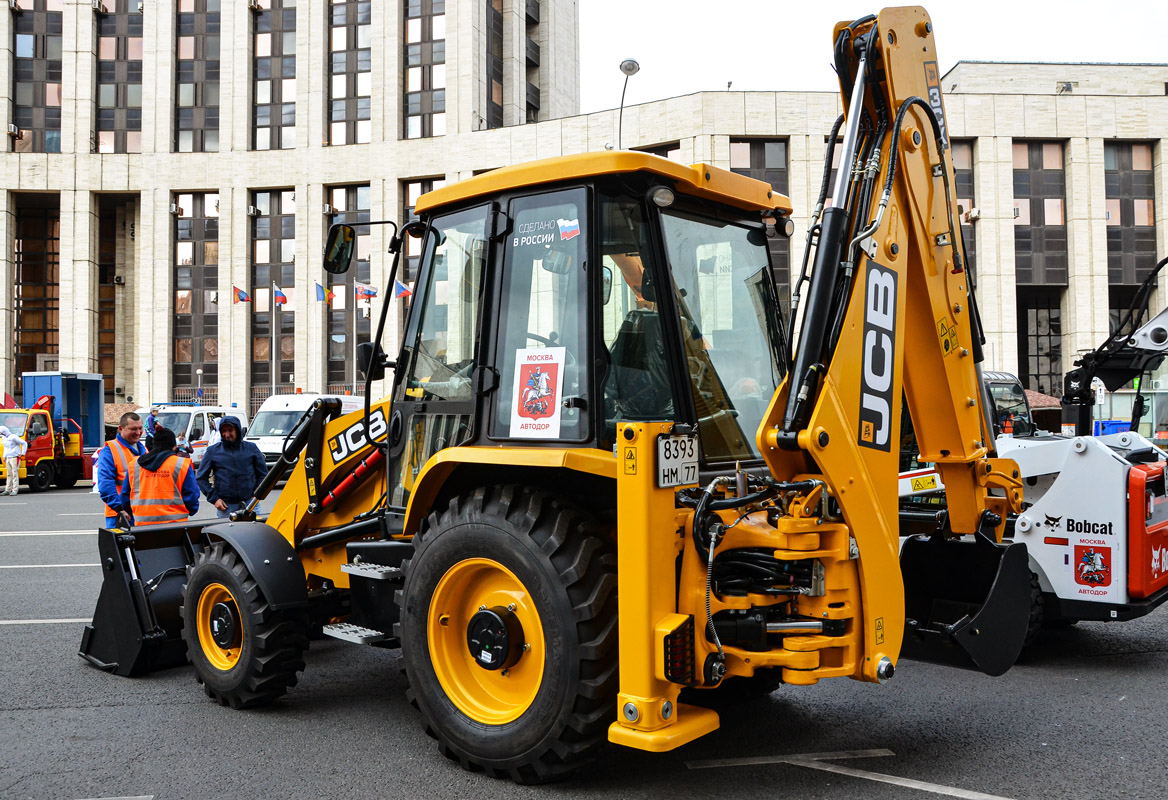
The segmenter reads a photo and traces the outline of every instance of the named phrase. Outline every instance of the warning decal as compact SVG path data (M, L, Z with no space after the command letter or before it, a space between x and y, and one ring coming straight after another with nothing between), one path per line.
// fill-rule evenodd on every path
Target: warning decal
M560 436L562 382L565 348L561 347L521 349L516 351L515 395L511 416L510 433L512 437L554 439Z
M937 323L938 336L941 343L944 355L947 356L954 352L958 347L957 332L956 326L948 323L946 319L942 318Z

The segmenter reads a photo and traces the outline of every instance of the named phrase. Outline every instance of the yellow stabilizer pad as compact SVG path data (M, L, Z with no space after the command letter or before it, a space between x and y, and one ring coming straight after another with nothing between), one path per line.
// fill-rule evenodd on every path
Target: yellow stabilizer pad
M608 739L613 743L651 752L665 752L681 746L719 728L719 716L714 710L683 704L677 704L677 721L667 727L652 731L641 731L615 722L610 725Z

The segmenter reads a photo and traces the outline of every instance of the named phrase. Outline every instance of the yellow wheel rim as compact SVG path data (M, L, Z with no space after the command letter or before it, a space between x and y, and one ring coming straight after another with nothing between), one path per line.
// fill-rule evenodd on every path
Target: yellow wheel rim
M231 592L221 584L215 583L207 586L199 597L197 608L197 619L196 624L201 650L211 665L221 671L228 671L238 664L243 645L242 620L238 606ZM234 617L235 623L230 636L224 644L216 640L216 606L221 604L226 605Z
M545 647L541 620L530 595L523 584L509 569L491 559L475 558L459 562L451 567L437 584L431 599L427 621L427 633L431 662L443 691L455 706L472 720L489 725L502 725L519 718L532 704L540 688L545 662ZM527 648L512 667L504 670L487 670L477 663L467 644L467 630L472 617L482 608L508 607L514 604L513 613L521 624Z

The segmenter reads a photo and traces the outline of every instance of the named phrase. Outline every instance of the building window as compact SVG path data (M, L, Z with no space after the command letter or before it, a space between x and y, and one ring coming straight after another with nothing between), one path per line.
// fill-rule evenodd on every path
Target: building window
M221 0L178 0L176 48L177 61L176 78L176 103L175 148L177 152L217 152L219 148L220 60L220 16Z
M975 190L973 160L973 141L958 141L952 143L951 153L955 176L954 189L961 216L959 220L960 232L963 240L966 263L965 268L976 278L976 235L974 226L968 216L975 204Z
M124 205L103 199L100 205L98 224L98 358L100 371L103 376L105 403L117 402L114 393L116 343L116 303L114 278L118 271L118 248L119 244L118 211L123 208L132 209L133 205L129 203Z
M56 368L56 361L59 350L60 215L57 197L53 194L51 206L44 205L42 196L16 195L14 257L14 306L16 323L14 372L16 396L21 397L21 377L24 373Z
M1061 327L1061 305L1063 290L1059 288L1022 286L1018 288L1017 303L1018 317L1019 377L1024 387L1054 396L1061 395L1065 370L1061 355L1062 334Z
M446 68L445 63L445 0L408 0L404 4L404 107L405 139L441 136L446 133L445 110Z
M1016 281L1020 285L1066 285L1068 278L1067 236L1065 204L1065 177L1062 142L1028 142L1014 141L1013 148L1014 217Z
M784 195L788 194L788 149L786 140L742 139L730 141L730 167L732 172L754 178L770 184L773 190ZM789 313L790 295L790 243L787 237L777 234L768 238L768 249L770 253L774 278L785 313Z
M140 153L142 124L143 16L138 10L138 0L102 0L103 11L98 18L96 127L93 150L100 153Z
M502 127L504 123L503 110L503 82L504 78L503 61L504 20L502 10L502 0L485 0L487 41L486 45L486 78L487 82L485 127L489 129Z
M445 186L446 180L439 178L406 180L402 182L403 212L402 218L407 221L416 217L414 210L418 199L421 195L438 188ZM417 271L422 248L422 239L407 236L405 249L406 263L402 280L412 288L417 276Z
M173 393L176 398L190 398L192 388L216 387L218 380L218 269L219 195L214 193L185 193L175 195L174 202L177 206L174 243L174 334L173 353L159 352L159 360L171 359L173 363Z
M18 129L17 135L11 137L13 152L40 152L59 153L61 136L63 0L18 0L13 18L13 111L12 122Z
M254 84L253 108L254 124L252 148L256 150L289 149L296 147L296 0L269 0L255 16L253 62Z
M357 232L355 267L343 274L326 276L331 297L328 301L326 336L328 391L340 393L347 391L357 392L363 390L356 367L356 344L370 341L372 305L368 297L356 298L356 283L369 285L371 281L369 228L364 223L370 222L370 187L366 185L330 187L326 190L333 213L330 222L355 225ZM376 287L384 302L391 302L392 294L391 287Z
M331 0L329 34L330 69L329 74L328 143L333 145L371 142L371 41L372 37L371 14L372 3L367 0Z
M1114 286L1136 286L1144 280L1156 263L1156 234L1154 210L1154 174L1152 168L1152 144L1145 143L1108 142L1104 147L1108 265L1109 285Z
M278 389L291 388L295 381L294 321L296 302L300 300L295 285L295 195L291 189L254 191L252 195L252 273L251 380L253 400L276 393Z

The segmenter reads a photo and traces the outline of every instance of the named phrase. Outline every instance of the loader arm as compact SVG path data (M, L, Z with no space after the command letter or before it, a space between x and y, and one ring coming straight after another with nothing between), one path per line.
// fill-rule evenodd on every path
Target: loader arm
M947 536L978 534L989 548L999 541L1006 512L1021 505L1021 489L1013 462L995 458L980 374L982 336L957 228L952 171L931 22L923 8L888 8L879 15L836 26L836 67L841 78L846 124L839 170L829 206L814 223L818 241L792 372L773 400L757 439L772 476L790 477L810 472L823 477L859 548L858 569L863 606L865 675L871 679L880 656L899 652L904 629L905 607L898 556L899 529L897 484L902 394L907 400L920 443L921 459L936 463L947 490L949 512Z

